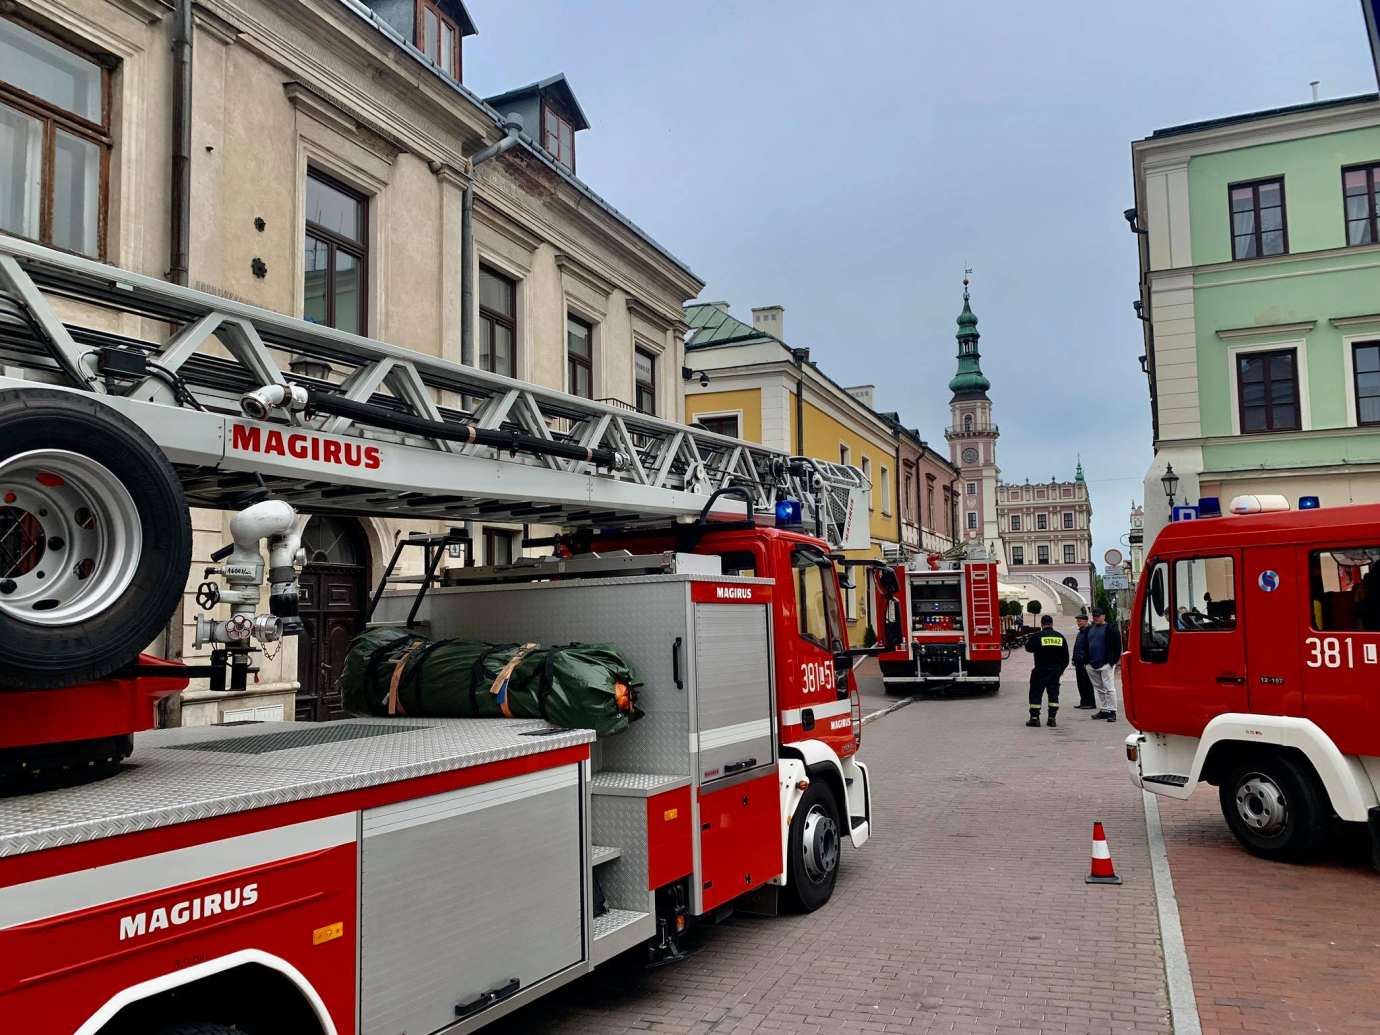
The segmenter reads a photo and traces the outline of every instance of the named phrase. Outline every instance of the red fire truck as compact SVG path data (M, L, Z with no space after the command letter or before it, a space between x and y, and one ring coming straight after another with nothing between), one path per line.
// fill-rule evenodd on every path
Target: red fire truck
M999 687L1002 653L996 564L982 557L971 556L940 567L944 562L936 556L924 561L926 567L898 566L894 569L900 589L893 609L900 626L894 639L900 645L879 654L880 669L887 692L915 689L923 685L970 684L995 692ZM886 602L878 597L878 613L885 615Z
M771 911L778 892L805 911L824 905L835 886L842 842L861 847L871 832L869 770L857 759L862 719L831 550L854 547L865 484L853 469L821 464L355 337L14 240L0 238L0 294L22 318L0 317L0 777L14 794L0 802L0 1028L42 1035L469 1032L606 962L678 959L687 926L744 902ZM376 592L371 617L437 638L616 643L640 674L642 717L614 738L529 720L370 718L318 724L231 722L214 727L151 730L154 701L204 675L214 690L244 688L260 651L294 631L302 513L541 523L556 528L553 553L500 567L446 569L439 563L464 530L407 538L425 553L421 572ZM212 662L191 667L135 655L176 614L191 556L188 504L236 511L189 620ZM143 317L147 339L112 334L109 319L63 322L55 298L82 314L106 308ZM285 356L308 356L345 373L332 383L283 373ZM438 407L436 397L469 401L466 409Z
M1269 859L1304 860L1319 849L1333 819L1368 824L1380 864L1380 701L1375 692L1380 673L1380 505L1318 509L1312 497L1295 511L1283 497L1240 497L1227 516L1172 523L1157 536L1139 583L1123 666L1126 715L1137 731L1125 741L1132 779L1145 790L1165 797L1186 799L1201 782L1216 785L1226 823L1247 849Z

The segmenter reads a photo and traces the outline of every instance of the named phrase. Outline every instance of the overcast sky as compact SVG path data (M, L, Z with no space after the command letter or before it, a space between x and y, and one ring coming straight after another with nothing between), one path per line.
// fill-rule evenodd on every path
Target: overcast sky
M1137 5L1094 0L854 3L783 0L686 4L637 0L466 0L480 33L465 42L465 82L483 96L564 71L592 125L577 138L579 176L707 281L700 299L728 301L741 319L757 305L782 304L789 343L808 346L823 369L843 384L876 383L878 409L894 409L943 452L963 266L971 265L983 369L991 380L1002 477L1011 481L1071 477L1080 450L1093 497L1096 555L1121 542L1151 454L1148 396L1137 362L1143 344L1130 302L1136 297L1136 247L1120 213L1132 204L1129 143L1159 127L1306 101L1314 78L1326 98L1376 89L1358 0L1169 0Z

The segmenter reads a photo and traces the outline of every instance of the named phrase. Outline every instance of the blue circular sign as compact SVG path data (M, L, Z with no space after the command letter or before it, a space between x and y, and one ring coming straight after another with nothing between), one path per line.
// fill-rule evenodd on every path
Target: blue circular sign
M1261 590L1268 593L1273 592L1279 587L1279 577L1277 572L1273 570L1264 570L1259 574L1258 581L1258 585Z

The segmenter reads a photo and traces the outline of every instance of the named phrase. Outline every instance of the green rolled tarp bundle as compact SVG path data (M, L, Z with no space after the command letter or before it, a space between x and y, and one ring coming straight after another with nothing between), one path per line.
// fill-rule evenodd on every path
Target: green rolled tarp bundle
M545 647L535 644L496 644L458 639L434 641L400 629L380 628L366 630L352 642L339 683L346 709L356 714L481 718L541 718L560 728L593 728L601 737L624 731L642 713L636 706L637 679L632 666L612 644L575 644Z

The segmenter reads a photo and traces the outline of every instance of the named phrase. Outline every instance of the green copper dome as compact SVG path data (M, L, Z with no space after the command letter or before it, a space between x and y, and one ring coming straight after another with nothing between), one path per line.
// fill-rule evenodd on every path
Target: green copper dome
M1077 464L1075 478L1075 483L1085 483L1085 477L1084 470L1081 464L1081 457L1080 457Z
M958 330L956 336L959 346L957 371L948 386L955 396L974 397L984 397L991 384L981 371L978 344L980 336L977 329L978 320L970 306L967 278L964 279L963 308L957 320Z

